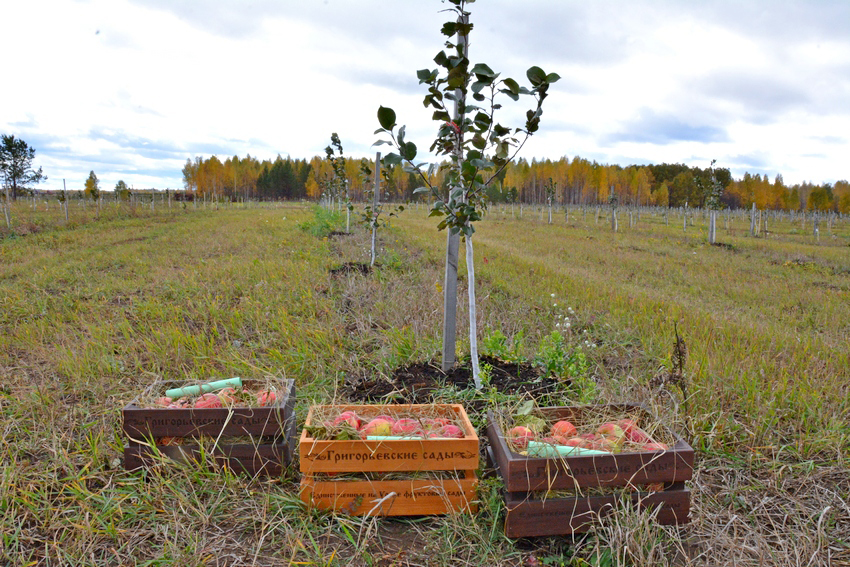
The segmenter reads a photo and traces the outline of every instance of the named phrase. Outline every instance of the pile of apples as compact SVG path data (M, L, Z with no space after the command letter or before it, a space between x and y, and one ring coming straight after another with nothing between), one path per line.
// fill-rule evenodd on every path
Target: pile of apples
M332 438L346 438L345 433L353 430L361 439L365 439L369 436L396 436L427 439L432 438L464 438L465 434L462 428L443 417L417 419L406 417L397 418L387 415L380 415L368 419L359 417L354 411L348 410L342 412L331 421L325 423L325 428Z
M274 405L277 399L275 391L263 390L256 393L244 389L238 391L230 386L215 393L205 393L195 398L183 397L175 400L169 397L161 397L156 400L155 406L171 409L203 409L229 407L240 404L254 405L262 407Z
M667 450L669 446L654 440L631 419L622 419L616 422L607 422L597 427L594 433L590 432L579 434L577 428L570 422L566 420L559 421L552 425L548 435L540 437L532 428L524 426L517 426L510 429L507 438L512 445L521 451L527 449L529 441L537 441L554 445L568 446L617 453L627 451L652 451Z

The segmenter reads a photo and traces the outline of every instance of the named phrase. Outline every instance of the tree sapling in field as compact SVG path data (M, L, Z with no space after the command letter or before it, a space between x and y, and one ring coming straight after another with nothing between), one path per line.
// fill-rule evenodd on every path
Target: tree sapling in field
M467 8L474 0L448 0L457 18L444 24L441 32L450 39L434 59L439 69L422 69L417 72L420 83L427 86L428 92L424 99L425 106L434 108L432 118L440 124L436 138L430 146L430 151L450 158L449 166L416 163L417 149L415 143L405 140L405 126L398 126L395 111L382 105L378 111L379 128L375 133L385 135L375 144L389 144L396 150L383 158L387 164L402 164L406 171L416 174L424 186L414 192L429 192L434 199L430 215L440 217L438 229L449 229L447 249L445 297L443 367L454 360L454 321L456 314L456 282L457 244L460 234L465 238L469 296L470 346L474 380L477 388L481 388L477 355L474 267L472 240L475 222L481 219L486 206L486 187L516 155L530 136L538 130L542 113L542 105L551 84L561 78L555 73L548 74L535 65L526 72L531 87L522 87L512 78L502 78L486 64L480 63L470 67L467 51L468 37L473 28ZM532 97L535 103L527 112L524 126L512 129L495 121L495 113L503 106L497 101L505 97L517 101L521 96ZM447 167L447 194L433 184L431 174L439 167ZM470 91L475 104L466 103Z

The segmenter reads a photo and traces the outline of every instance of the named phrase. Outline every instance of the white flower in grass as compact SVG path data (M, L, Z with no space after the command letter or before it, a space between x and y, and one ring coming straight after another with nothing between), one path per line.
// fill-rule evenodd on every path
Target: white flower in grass
M555 296L555 294L553 293L549 295L551 296L550 297L554 298Z

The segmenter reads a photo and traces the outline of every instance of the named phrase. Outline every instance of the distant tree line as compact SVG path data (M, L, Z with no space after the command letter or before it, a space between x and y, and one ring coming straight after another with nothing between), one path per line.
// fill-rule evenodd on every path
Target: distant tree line
M625 166L601 164L577 156L572 159L565 157L555 160L520 159L510 163L494 181L487 191L492 202L546 203L547 188L554 184L556 203L587 205L606 204L615 199L620 205L685 207L705 207L712 187L710 169L678 164L635 165ZM187 160L183 173L186 190L197 196L238 197L269 199L320 199L323 183L334 175L328 159L316 156L309 161L278 157L273 161L259 161L249 155L242 159L235 156L222 163L216 156ZM819 185L805 183L787 186L779 174L772 182L765 176L747 173L739 180L734 180L728 168L714 168L714 175L724 190L720 198L720 206L731 208L750 208L754 202L758 209L839 211L850 214L850 184L846 181ZM390 169L381 192L383 201L407 201L413 199L413 191L421 185L416 176L396 167ZM350 199L362 199L368 181L361 178L358 159L345 163ZM436 185L443 185L443 173L437 173ZM367 160L372 168L374 160Z

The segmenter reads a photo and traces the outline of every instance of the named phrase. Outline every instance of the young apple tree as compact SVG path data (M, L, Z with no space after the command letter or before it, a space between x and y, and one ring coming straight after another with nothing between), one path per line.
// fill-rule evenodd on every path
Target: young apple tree
M324 182L325 188L329 201L329 208L333 209L334 201L339 201L345 192L346 187L345 166L346 162L343 153L343 149L338 135L334 132L331 137L331 144L325 148L326 156L333 170L333 176Z
M374 266L376 257L376 244L378 228L383 225L387 225L387 221L380 218L385 211L389 218L404 210L404 205L389 208L386 212L380 199L380 180L382 176L388 182L390 175L387 168L381 168L380 151L376 155L376 170L374 174L374 180L371 185L371 189L366 189L366 195L371 194L371 203L368 198L361 214L361 222L371 230L371 245L370 266ZM366 158L362 158L360 164L360 172L367 188L373 177L373 173ZM349 203L348 209L353 211L353 205Z
M454 362L457 248L460 235L465 238L469 295L470 351L476 388L481 388L477 352L474 267L472 239L475 225L486 208L486 187L515 156L530 136L538 130L542 113L542 105L551 84L560 79L556 73L548 74L535 65L526 72L530 87L521 86L512 78L502 78L486 64L480 63L470 66L467 47L469 35L473 28L467 8L475 0L448 0L457 19L444 23L441 33L450 38L434 59L438 69L424 69L417 72L420 83L427 86L428 92L424 99L424 106L434 108L432 118L441 125L429 150L440 156L449 156L449 165L416 163L417 146L405 138L405 126L397 126L395 111L382 105L378 111L379 128L376 133L385 136L375 144L389 144L396 150L383 158L386 164L403 164L404 169L417 175L424 185L415 192L429 192L435 199L430 215L439 217L438 230L449 230L446 260L443 369ZM535 101L527 113L524 126L513 128L497 123L495 116L505 97L517 102L522 95ZM447 167L448 192L444 193L431 182L431 173L438 168ZM474 102L469 104L466 99L470 93Z

